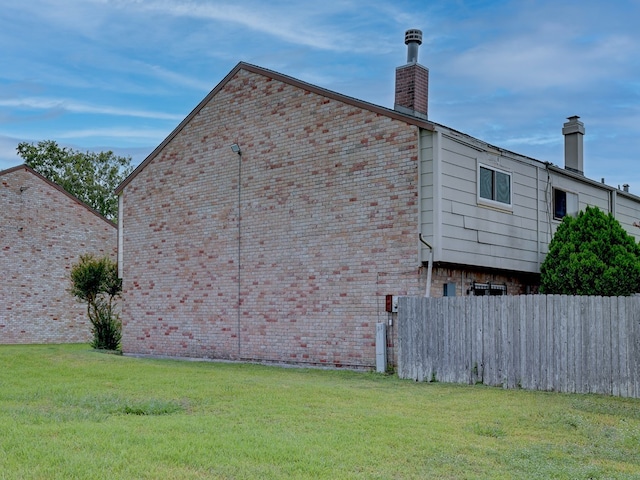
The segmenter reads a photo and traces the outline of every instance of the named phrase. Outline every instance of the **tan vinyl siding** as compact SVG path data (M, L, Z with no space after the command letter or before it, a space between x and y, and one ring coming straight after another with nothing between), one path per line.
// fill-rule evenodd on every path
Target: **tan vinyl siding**
M638 241L640 240L640 228L632 224L640 222L640 213L638 210L638 203L639 199L621 194L617 194L616 197L616 216L626 231Z
M538 251L536 212L536 167L524 164L517 160L501 155L483 152L452 137L443 134L442 149L442 255L440 261L511 270L538 271ZM479 163L511 174L511 205L487 205L478 201L477 186L477 170Z
M537 273L548 250L548 245L561 221L554 218L553 189L557 188L577 195L579 211L589 206L596 206L606 212L612 212L630 234L640 240L640 228L633 226L633 222L640 222L640 199L629 193L623 192L552 165L497 148L440 125L434 132L426 131L422 132L421 231L434 241L435 261L480 267ZM478 197L478 170L481 166L511 175L511 205ZM422 259L426 258L427 248L422 248Z

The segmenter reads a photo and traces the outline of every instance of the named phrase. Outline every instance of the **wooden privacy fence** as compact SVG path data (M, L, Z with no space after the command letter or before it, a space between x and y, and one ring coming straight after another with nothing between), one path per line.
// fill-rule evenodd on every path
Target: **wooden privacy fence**
M640 398L640 297L598 297L555 295L527 295L523 296L493 296L428 298L418 297L400 297L398 307L398 376L407 379L461 383L481 383L508 388L584 393L597 393Z

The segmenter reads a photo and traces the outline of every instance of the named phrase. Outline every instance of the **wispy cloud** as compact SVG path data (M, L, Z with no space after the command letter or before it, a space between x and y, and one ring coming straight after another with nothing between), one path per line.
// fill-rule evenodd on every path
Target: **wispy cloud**
M210 81L203 81L203 80L169 70L158 65L147 64L142 62L137 62L132 66L137 67L135 71L143 70L148 75L152 75L158 79L161 79L172 85L181 86L185 86L197 90L209 90L213 87Z
M507 147L515 145L519 146L523 144L530 145L556 145L561 143L562 141L559 135L530 135L532 136L518 137L508 137L502 139L501 144Z
M156 143L160 143L171 131L171 129L155 129L115 127L107 128L93 128L70 130L59 132L55 138L70 139L97 138L102 139L122 139L120 138L139 140L146 144L150 140Z
M154 148L241 59L373 103L392 107L394 69L405 60L404 29L421 28L425 34L419 61L430 69L430 119L499 146L554 163L562 162L562 124L568 115L579 114L586 123L585 168L613 168L612 156L635 172L635 152L640 151L639 88L640 1L617 0L606 5L600 0L560 2L553 0L432 0L324 0L316 3L293 0L33 0L5 3L0 20L0 44L12 46L3 50L0 83L0 157L14 162L17 140L59 139L76 148Z
M638 48L637 31L620 12L627 10L630 16L637 14L639 3L621 0L618 11L602 9L598 1L584 1L578 8L565 2L517 2L507 1L503 7L498 8L497 2L489 2L492 16L491 21L484 15L468 19L462 23L461 28L473 31L472 41L466 43L461 39L453 38L457 51L448 50L445 62L448 73L474 79L479 87L500 88L512 91L557 88L588 89L603 81L609 82L628 71L631 64L636 63ZM636 4L626 8L625 3Z
M39 97L28 97L22 98L0 99L0 107L6 107L37 110L54 110L60 112L68 112L82 114L90 114L129 117L156 119L157 120L166 120L179 121L184 118L184 114L172 114L161 112L109 106L85 104L66 99L54 99Z
M616 72L623 68L635 45L631 39L621 35L612 35L590 47L578 46L569 39L559 42L557 36L549 35L544 32L537 32L533 34L513 37L508 39L501 38L473 48L452 59L448 66L452 73L472 77L493 88L503 88L511 90L573 86L579 88L614 77Z
M346 51L361 52L370 52L380 48L384 43L381 37L370 37L363 43L361 36L353 29L359 25L348 28L340 21L340 16L346 17L365 6L360 2L319 2L300 4L300 2L209 2L187 1L141 0L133 3L117 1L111 3L116 7L136 12L174 17L182 17L200 20L234 24L233 34L240 42L252 32L260 32L281 41L327 51L342 52ZM369 2L366 7L375 11L377 2ZM389 10L388 4L383 4L384 10Z

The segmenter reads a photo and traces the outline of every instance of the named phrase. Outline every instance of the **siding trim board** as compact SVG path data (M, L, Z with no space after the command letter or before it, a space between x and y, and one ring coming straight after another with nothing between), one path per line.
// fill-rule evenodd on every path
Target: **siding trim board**
M417 187L419 208L417 210L417 230L419 235L422 235L422 223L424 194L422 181L425 167L424 165L425 161L423 149L423 145L424 141L421 129L418 132L418 180ZM418 264L421 264L423 259L422 252L422 243L419 238L416 241L416 248Z

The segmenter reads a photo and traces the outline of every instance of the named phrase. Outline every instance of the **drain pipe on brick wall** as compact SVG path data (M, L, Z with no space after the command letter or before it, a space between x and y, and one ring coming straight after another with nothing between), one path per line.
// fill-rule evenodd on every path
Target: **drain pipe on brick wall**
M242 150L237 142L231 145L232 151L238 155L238 181L237 230L238 241L237 246L238 266L237 264L238 287L237 293L238 297L237 308L237 327L238 349L238 359L241 359L241 308L242 304L241 299L241 237L241 221L242 179Z
M425 297L430 297L430 293L432 277L433 252L433 249L430 244L426 242L423 238L421 233L419 233L419 238L421 242L429 248L429 253L427 273L427 280L425 293Z

